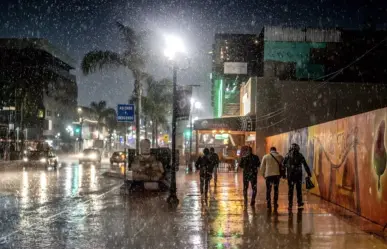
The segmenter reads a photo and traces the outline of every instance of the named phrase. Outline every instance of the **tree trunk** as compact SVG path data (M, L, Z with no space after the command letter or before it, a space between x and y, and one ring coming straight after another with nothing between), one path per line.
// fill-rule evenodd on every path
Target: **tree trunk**
M155 121L155 144L156 146L154 147L158 147L158 138L157 140L158 134L158 124L156 119Z
M140 124L141 104L141 84L140 73L134 73L135 79L135 85L134 83L135 89L136 102L135 111L135 116L136 136L136 151L137 155L140 154L140 146L139 148L140 142Z
M21 153L24 153L24 149L25 147L24 144L26 139L28 142L28 137L25 137L24 132L24 124L23 120L24 110L24 105L25 97L23 96L21 97L20 110L20 115L19 126L21 131L22 137L21 135L21 140L20 149ZM28 134L26 130L26 135Z
M110 130L109 133L109 141L108 139L109 143L109 152L113 151L112 150L112 133L113 135L112 130Z
M144 117L144 125L145 129L144 127L145 133L144 138L147 139L148 139L148 131L147 127L148 129L147 124L147 119L148 118Z
M155 132L155 122L153 122L152 125L152 147L156 147L155 140L155 135L156 137Z

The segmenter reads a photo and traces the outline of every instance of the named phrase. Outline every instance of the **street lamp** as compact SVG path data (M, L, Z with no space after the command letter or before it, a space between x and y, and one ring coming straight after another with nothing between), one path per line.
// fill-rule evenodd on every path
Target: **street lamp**
M79 148L80 152L83 148L83 139L82 135L83 131L83 124L82 111L83 111L81 107L78 107L77 111L79 116L80 125L79 140Z
M179 37L169 35L165 37L166 47L164 51L164 55L172 62L173 78L173 88L172 123L172 156L171 179L170 194L168 198L167 197L167 202L172 205L178 205L179 201L176 194L177 190L176 185L176 116L177 104L176 98L177 92L176 88L177 82L177 71L178 67L175 58L178 53L184 53L185 49L184 45L182 41Z
M189 150L190 155L189 156L189 170L192 170L192 164L191 160L192 152L193 134L192 136L193 130L193 121L198 119L197 118L196 116L194 120L192 119L192 115L195 109L201 109L202 106L200 102L195 100L194 98L191 98L191 105L190 116L190 120L189 118L190 125Z

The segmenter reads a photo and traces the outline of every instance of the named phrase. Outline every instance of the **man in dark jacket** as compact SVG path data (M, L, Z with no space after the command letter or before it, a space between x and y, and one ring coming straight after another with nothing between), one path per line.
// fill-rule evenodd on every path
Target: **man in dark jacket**
M205 194L205 199L207 199L208 193L208 188L212 177L213 169L213 164L211 160L210 152L208 148L203 149L203 156L199 157L195 164L196 169L201 171L200 172L200 191L201 195Z
M253 206L255 205L255 201L257 192L257 179L258 169L260 166L260 160L258 156L253 154L251 149L253 148L249 147L247 152L246 155L241 158L240 166L243 170L243 187L244 201L246 204L248 200L247 196L247 192L249 184L250 183L251 183L252 191L252 197L250 205Z
M214 148L212 146L210 149L210 155L211 161L213 165L214 179L214 183L216 187L217 184L217 173L219 162L219 157L217 153L216 153Z
M302 168L303 166L309 178L311 176L311 172L307 163L304 157L300 152L300 148L298 144L292 144L288 154L286 156L283 163L286 167L288 184L288 194L289 210L291 210L293 203L294 185L296 185L297 197L298 209L302 209L304 205L302 198L302 179L303 175Z

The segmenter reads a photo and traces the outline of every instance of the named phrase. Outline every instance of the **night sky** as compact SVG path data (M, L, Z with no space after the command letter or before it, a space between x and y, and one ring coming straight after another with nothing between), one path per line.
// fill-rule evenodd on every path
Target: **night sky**
M300 27L310 26L317 27L333 27L356 28L362 27L366 16L371 16L379 28L386 29L387 1L379 0L375 1L367 0L360 1L346 0L226 0L171 1L159 0L148 1L110 0L0 0L0 37L36 37L45 38L58 47L64 50L77 61L78 68L82 57L88 51L96 49L120 51L122 45L115 22L120 21L138 30L150 30L157 33L172 33L181 36L184 40L189 51L189 56L192 60L189 69L179 73L178 80L180 84L199 84L203 85L196 93L207 108L201 115L206 116L211 113L210 100L210 85L209 74L211 70L211 60L209 54L215 32L252 33L259 33L264 25L282 25ZM133 80L130 73L124 69L108 70L88 76L83 76L77 67L76 72L79 89L79 104L87 105L94 100L106 100L110 106L114 107L117 103L125 103L132 91L132 84ZM160 51L160 58L153 58L148 67L148 72L152 74L157 78L170 77L171 73L169 69L161 59L162 51Z

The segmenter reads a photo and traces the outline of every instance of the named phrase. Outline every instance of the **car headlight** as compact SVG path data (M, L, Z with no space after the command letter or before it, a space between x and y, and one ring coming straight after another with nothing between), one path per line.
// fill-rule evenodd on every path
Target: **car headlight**
M23 160L24 162L28 162L28 158L26 157L24 157Z
M41 158L39 161L42 163L46 163L47 161L47 159L45 158Z
M91 159L97 159L97 155L96 154L92 154L88 157Z

